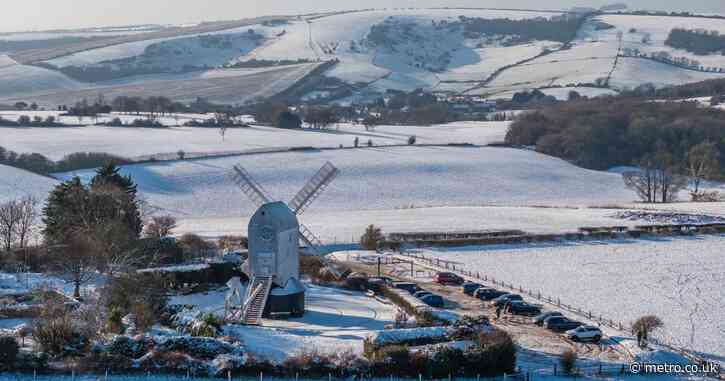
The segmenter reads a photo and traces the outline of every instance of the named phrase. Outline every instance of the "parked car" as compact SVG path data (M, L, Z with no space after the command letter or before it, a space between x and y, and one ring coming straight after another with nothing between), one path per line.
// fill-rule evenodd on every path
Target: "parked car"
M602 331L598 327L589 325L582 325L578 327L565 332L566 337L574 341L588 341L598 343L601 339L603 335Z
M557 316L562 316L564 315L560 312L556 311L550 311L539 314L532 319L533 323L540 326L543 326L545 320L550 317Z
M473 296L474 292L478 289L482 287L482 285L478 283L472 282L465 282L462 286L462 292L465 294Z
M444 304L444 300L441 296L433 294L429 295L423 296L423 297L419 299L426 304L432 307L443 308L445 303Z
M474 292L473 296L479 299L487 301L495 299L503 295L507 294L506 292L498 290L491 288L479 288Z
M534 316L540 314L541 311L539 307L522 301L511 301L508 305L508 312L515 315Z
M445 285L447 284L460 285L464 283L464 279L456 274L449 272L439 272L435 274L433 280L434 282Z
M420 299L421 298L427 295L432 295L433 293L429 291L425 290L421 290L414 293L413 296Z
M519 295L517 294L509 294L507 293L496 298L492 301L495 307L503 307L506 303L514 301L520 301L524 299Z
M417 284L410 282L394 282L392 287L405 290L412 294L420 290L420 289Z
M574 321L562 316L553 316L546 319L544 323L544 327L553 331L558 332L565 332L576 328L582 325L580 322Z

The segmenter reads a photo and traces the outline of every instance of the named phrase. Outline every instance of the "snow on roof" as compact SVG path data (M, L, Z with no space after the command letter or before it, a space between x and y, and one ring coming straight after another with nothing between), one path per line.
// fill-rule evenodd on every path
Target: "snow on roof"
M367 336L366 341L375 346L381 346L393 344L400 344L414 342L420 340L436 340L438 341L446 339L455 329L451 327L426 327L422 328L393 329L374 332Z
M154 268L150 268L137 270L137 273L160 273L183 272L187 272L203 270L209 268L210 266L207 262L202 264L181 265L162 267Z

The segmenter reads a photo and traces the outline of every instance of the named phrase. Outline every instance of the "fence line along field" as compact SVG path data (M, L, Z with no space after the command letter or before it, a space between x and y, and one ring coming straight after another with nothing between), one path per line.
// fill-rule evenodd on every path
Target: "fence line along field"
M725 351L725 325L721 319L725 314L724 306L720 301L724 299L725 267L720 254L725 247L725 238L721 236L694 236L683 238L664 238L576 243L572 242L531 245L505 245L482 247L475 246L444 249L421 249L417 254L453 261L470 270L547 295L559 297L562 303L570 304L617 321L631 322L643 315L656 314L664 320L664 328L658 335L663 341L694 350L709 360L721 362Z

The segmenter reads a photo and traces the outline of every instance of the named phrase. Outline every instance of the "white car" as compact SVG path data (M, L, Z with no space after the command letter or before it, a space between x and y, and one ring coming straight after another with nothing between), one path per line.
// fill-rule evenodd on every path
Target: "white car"
M603 335L602 331L597 327L589 325L583 325L573 329L565 332L566 337L574 341L588 341L598 343L601 339Z

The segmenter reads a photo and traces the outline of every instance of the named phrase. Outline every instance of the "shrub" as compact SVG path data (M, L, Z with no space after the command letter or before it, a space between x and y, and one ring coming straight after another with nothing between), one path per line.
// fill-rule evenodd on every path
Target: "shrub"
M417 140L416 136L414 135L409 137L407 142L409 146L410 145L415 145Z
M377 250L379 242L383 240L383 235L381 229L371 224L366 229L365 233L361 236L360 243L362 248L366 250Z
M479 349L473 351L471 356L474 360L471 363L477 374L491 376L514 372L516 364L516 346L514 340L507 332L499 330L495 330L490 332L481 332L478 337Z
M282 365L289 374L299 373L304 372L305 375L323 376L328 374L335 366L333 356L321 354L316 348L311 350L304 350L286 359Z
M15 338L7 336L2 336L0 339L0 370L6 369L5 370L14 368L16 360L19 350L19 346Z
M118 306L112 306L109 310L105 325L106 331L110 333L119 334L123 333L124 328L122 320L123 318L123 312Z
M560 357L560 366L563 373L567 375L571 375L575 373L575 367L577 358L577 354L571 349L567 349Z
M433 364L431 364L432 373L430 376L434 378L441 378L450 375L458 375L465 374L466 371L467 359L464 353L461 349L453 348L446 346L442 346L434 355L432 359Z
M110 311L117 309L116 314L123 316L130 313L134 315L136 328L143 331L151 327L164 314L167 303L166 290L160 277L148 274L135 274L131 275L123 275L111 278L109 280L102 290L102 302Z
M195 337L217 337L224 323L222 319L211 313L206 313L199 318L194 320L191 324L189 328L189 334Z
M43 351L55 356L76 355L85 351L88 347L89 341L74 325L73 318L62 303L50 302L44 306L40 317L35 322L33 333L34 340L39 344Z

